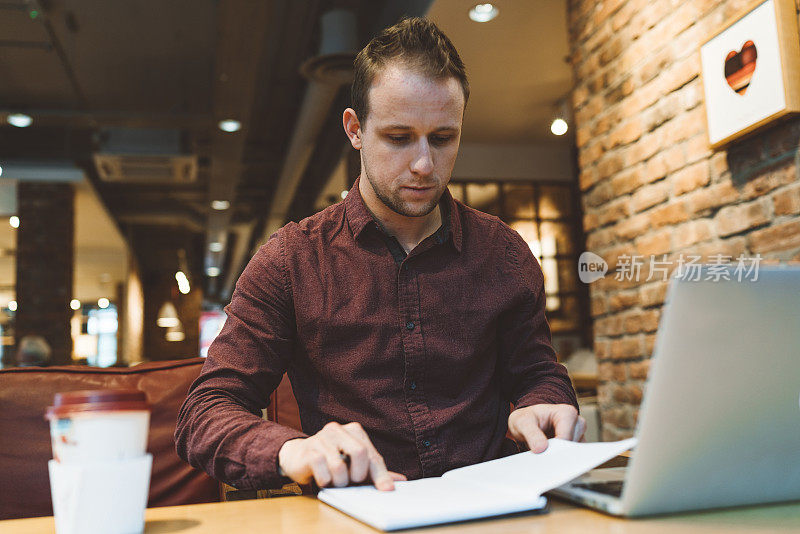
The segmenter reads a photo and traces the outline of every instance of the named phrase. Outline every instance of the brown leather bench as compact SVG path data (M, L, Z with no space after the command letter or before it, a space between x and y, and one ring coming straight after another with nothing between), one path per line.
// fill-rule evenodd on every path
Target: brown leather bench
M148 449L154 456L148 507L220 501L220 486L216 481L182 461L175 452L173 436L178 411L193 380L198 376L204 360L200 357L184 360L144 363L133 367L103 369L80 366L14 368L0 370L0 519L5 519L52 515L47 463L52 457L48 423L43 418L46 407L52 404L54 393L64 391L113 388L134 388L144 391L152 408Z

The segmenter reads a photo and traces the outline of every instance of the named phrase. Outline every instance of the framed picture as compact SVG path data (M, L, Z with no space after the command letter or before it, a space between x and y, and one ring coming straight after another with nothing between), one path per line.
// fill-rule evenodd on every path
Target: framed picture
M788 114L800 112L800 38L794 0L759 0L734 20L728 23L701 45L701 64L707 116L709 143L712 149L718 149L743 136L751 133L769 123Z

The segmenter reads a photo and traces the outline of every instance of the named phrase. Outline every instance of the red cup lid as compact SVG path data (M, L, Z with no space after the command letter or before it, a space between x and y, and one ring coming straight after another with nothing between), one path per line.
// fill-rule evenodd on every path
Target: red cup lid
M87 390L56 393L53 406L47 408L45 418L49 419L66 417L73 413L84 412L111 411L135 411L150 410L144 392L134 389L109 389L105 390Z

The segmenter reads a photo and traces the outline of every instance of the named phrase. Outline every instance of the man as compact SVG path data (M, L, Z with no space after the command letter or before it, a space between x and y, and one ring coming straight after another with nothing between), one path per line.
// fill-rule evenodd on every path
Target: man
M579 440L584 426L566 370L556 361L546 320L542 271L523 239L500 220L457 203L446 190L459 145L463 115L469 91L463 63L449 40L433 23L417 18L403 20L371 41L356 59L352 107L343 112L343 127L353 147L361 152L361 173L344 201L304 220L284 226L255 254L237 283L224 328L210 348L207 361L180 412L176 436L178 453L193 465L238 488L277 486L290 480L340 486L370 480L378 489L391 490L396 480L437 476L450 469L518 452L505 433L539 453L547 447L547 435ZM286 370L298 401L304 434L260 418L261 410Z
M26 335L19 341L16 357L18 367L45 366L49 365L52 351L50 346L44 337L35 335Z

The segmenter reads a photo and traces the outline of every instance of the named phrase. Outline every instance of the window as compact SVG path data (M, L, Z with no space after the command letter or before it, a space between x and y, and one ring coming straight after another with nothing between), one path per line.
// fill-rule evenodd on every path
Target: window
M453 197L474 208L497 216L518 232L528 244L541 266L545 282L546 304L547 315L554 338L554 345L569 339L573 349L578 345L591 346L588 294L584 285L579 283L577 276L577 258L584 246L578 193L574 184L561 182L531 182L484 180L480 181L455 181L450 183L449 188Z

